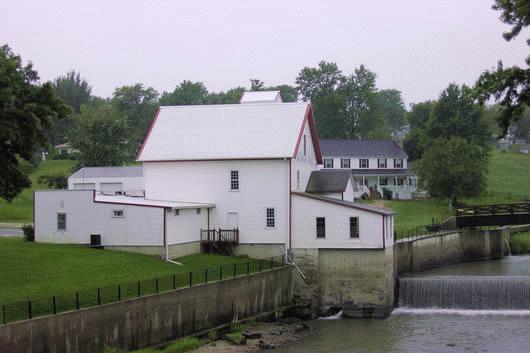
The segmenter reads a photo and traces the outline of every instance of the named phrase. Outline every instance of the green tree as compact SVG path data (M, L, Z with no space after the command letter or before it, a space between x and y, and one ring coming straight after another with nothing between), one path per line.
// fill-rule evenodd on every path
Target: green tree
M26 187L32 185L27 175L22 169L20 160L30 160L37 146L43 146L47 143L44 129L49 127L51 119L55 117L62 118L68 114L69 110L62 100L56 96L51 83L38 84L39 78L31 63L23 66L21 57L15 54L5 45L0 48L0 185L0 198L10 201Z
M185 80L177 86L173 92L164 92L160 98L159 104L164 106L173 105L195 105L206 104L208 100L208 92L206 88L202 82L193 82Z
M134 143L141 144L149 126L158 103L158 93L154 88L146 87L139 83L131 86L123 86L115 89L111 102L118 112L126 116L129 129L132 133L131 137Z
M409 161L413 161L417 160L422 157L425 141L424 130L419 128L415 128L408 133L404 139L403 144L403 150L408 154Z
M82 106L80 112L76 117L76 127L72 131L70 137L71 146L79 151L80 159L80 163L84 166L118 166L122 165L126 162L132 160L134 145L131 141L126 117L110 105L89 106Z
M76 112L79 112L81 105L89 103L92 98L92 89L87 80L81 77L80 73L76 73L75 71L71 71L63 75L58 77L54 80L53 85L58 96Z
M486 176L488 161L488 150L476 144L461 137L452 137L450 138L439 138L433 141L431 145L425 150L423 156L414 164L413 168L418 178L419 186L428 192L431 196L443 199L448 199L450 209L460 197L472 197L480 195L486 189Z
M379 100L375 84L376 74L367 69L363 64L360 67L355 69L353 74L342 80L337 90L338 94L344 96L346 104L343 110L345 137L350 139L355 138L389 138L389 133L384 120L382 111L379 104Z
M472 94L472 90L466 86L459 86L455 84L450 84L441 94L435 106L425 127L425 134L428 141L440 138L460 137L484 147L489 146L490 137L491 133L487 122L484 117L482 108L475 103Z
M208 94L207 101L208 104L235 104L239 103L242 96L243 92L245 92L245 87L237 87L229 90L225 92L213 92Z
M475 93L481 103L485 103L492 98L499 103L502 108L498 119L498 123L501 128L502 134L506 134L509 126L520 118L525 108L530 106L530 68L521 68L516 66L505 68L500 60L497 69L486 71L480 76L475 85ZM522 30L528 26L530 22L530 2L527 0L495 0L495 4L491 7L495 10L501 12L500 20L512 28L507 32L503 33L503 37L508 41L512 40L520 34ZM528 67L530 64L530 55L525 59ZM530 39L528 39L526 44L530 45Z
M304 67L300 72L296 80L297 89L304 101L314 101L316 97L330 94L334 94L339 84L344 78L341 71L340 71L335 63L330 63L325 61L321 61L316 68L310 67Z
M435 102L431 101L426 101L419 103L413 104L410 111L407 115L407 119L410 125L411 129L420 128L424 128L428 121L435 104Z
M276 91L280 91L280 94L283 102L296 102L298 99L298 93L297 88L286 84L282 84L284 85L272 86L266 87L266 90Z
M313 102L314 115L316 118L317 131L321 138L346 138L345 134L343 114L343 109L346 104L344 95L330 94L316 97Z
M406 111L403 100L401 96L401 91L394 89L387 89L385 90L381 90L377 93L379 100L379 104L382 110L387 126L395 130L399 128L404 125L406 121L405 117Z
M251 85L251 91L261 91L265 90L265 87L264 82L258 79L250 79Z

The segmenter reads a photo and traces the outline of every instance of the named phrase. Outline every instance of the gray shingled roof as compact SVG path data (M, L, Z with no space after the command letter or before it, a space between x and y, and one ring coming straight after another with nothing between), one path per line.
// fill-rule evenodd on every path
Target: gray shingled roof
M305 191L309 193L322 193L343 192L346 190L348 182L351 178L351 174L350 170L322 170L318 171L313 171L311 174Z
M353 202L340 200L332 198L314 194L298 192L292 192L292 194L301 196L309 198L342 206L349 207L366 211L383 215L392 215L396 213L393 210L385 208L372 206Z
M74 178L95 178L99 177L103 178L124 177L143 177L143 166L128 166L126 167L86 167L82 168L69 177Z
M390 140L346 140L324 139L320 139L320 145L323 157L377 157L400 158L407 158L406 154L398 144Z

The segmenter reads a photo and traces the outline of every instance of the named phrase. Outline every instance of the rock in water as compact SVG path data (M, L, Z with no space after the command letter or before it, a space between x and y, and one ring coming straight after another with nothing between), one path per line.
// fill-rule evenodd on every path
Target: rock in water
M248 339L258 339L262 337L262 333L260 332L248 331L246 331L242 333L243 336Z
M263 349L274 349L275 347L275 345L270 343L263 340L260 340L259 343L259 347Z

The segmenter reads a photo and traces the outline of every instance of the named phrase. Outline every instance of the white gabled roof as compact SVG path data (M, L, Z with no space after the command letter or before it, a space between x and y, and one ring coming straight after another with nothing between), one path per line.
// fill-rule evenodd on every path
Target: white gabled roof
M282 99L279 91L248 91L244 92L239 102L243 104L248 103L281 103Z
M259 104L250 104L177 106L162 106L156 114L151 127L137 157L138 161L212 160L227 159L261 159L290 158L294 156L306 116L311 127L313 140L319 153L318 141L309 103L297 103Z

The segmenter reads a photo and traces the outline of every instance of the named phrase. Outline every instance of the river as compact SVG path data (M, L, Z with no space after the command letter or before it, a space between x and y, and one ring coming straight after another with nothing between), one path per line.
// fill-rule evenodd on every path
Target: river
M335 353L350 352L530 352L530 307L514 310L483 308L479 310L472 310L461 308L445 308L416 307L412 308L397 308L390 317L384 320L338 318L329 320L316 320L311 323L315 330L298 342L273 351L275 352L302 353L331 352ZM438 278L442 281L465 281L467 277L476 281L481 279L492 282L493 287L499 286L493 280L525 279L530 281L530 256L521 256L492 261L461 264L415 274L414 278ZM448 287L455 287L450 282ZM430 299L429 303L437 301Z

